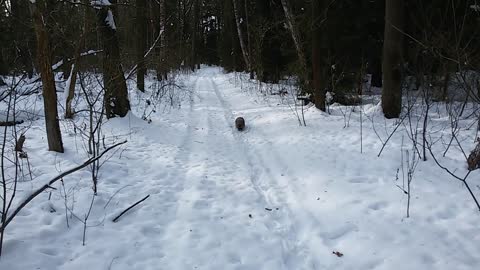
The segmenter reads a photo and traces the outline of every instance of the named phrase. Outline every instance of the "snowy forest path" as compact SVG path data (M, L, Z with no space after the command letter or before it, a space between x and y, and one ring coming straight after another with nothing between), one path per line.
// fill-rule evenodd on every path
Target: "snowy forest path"
M266 173L272 168L262 168L263 161L251 155L245 142L234 128L231 110L223 99L211 73L195 73L190 105L186 119L187 128L174 159L179 168L174 181L178 181L175 197L175 207L170 207L169 216L170 220L161 234L162 253L170 269L189 269L208 265L211 270L212 264L219 269L232 268L248 265L256 269L314 269L307 264L307 250L300 245L290 209L282 199L283 195L277 192L283 188L274 186L273 176ZM265 177L271 177L268 181L261 180ZM270 250L266 255L264 250Z
M162 88L167 81L158 82L154 77L149 78L145 94L132 88L130 95L132 111L127 117L109 119L102 128L107 142L128 139L128 144L107 158L100 169L98 194L92 202L91 176L88 170L76 173L57 186L21 212L14 224L9 228L5 245L6 252L0 263L0 269L79 269L118 269L147 270L168 269L241 270L262 269L266 270L387 269L451 269L477 270L480 260L478 253L478 217L463 187L447 178L432 162L421 162L415 174L412 217L404 218L405 196L397 187L403 182L398 172L404 165L405 150L403 136L394 137L380 159L377 154L381 145L375 127L385 122L379 104L364 110L372 119L364 118L363 132L353 111L350 128L344 128L346 107L332 106L331 114L321 113L313 107L305 109L307 126L299 126L295 112L294 95L277 95L277 90L295 91L292 81L286 80L277 85L250 80L248 74L226 73L220 68L204 66L193 73L175 75L176 86L169 88ZM44 121L34 121L25 146L34 169L35 181L19 182L23 196L59 171L79 164L86 154L82 152L83 143L72 129L64 136L67 152L59 156L45 150ZM135 202L148 195L148 199L131 209L116 222L110 221ZM244 131L235 130L235 117L243 116L247 124ZM91 213L85 228L81 219L87 213ZM66 216L66 201L73 214ZM86 231L86 246L82 245L84 227ZM362 142L363 153L358 149Z

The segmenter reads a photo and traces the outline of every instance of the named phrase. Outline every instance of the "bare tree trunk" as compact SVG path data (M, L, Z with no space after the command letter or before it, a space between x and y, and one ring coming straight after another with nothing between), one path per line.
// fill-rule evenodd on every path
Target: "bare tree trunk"
M160 35L160 39L157 47L155 48L156 56L155 64L157 80L167 80L167 73L166 52L167 46L166 42L167 42L166 36L167 32L166 21L166 5L165 0L160 0L157 2L151 3L155 10L154 11L155 23L157 27L154 29L157 29L155 34L156 36Z
M75 59L73 65L72 65L69 79L70 83L68 86L68 94L66 99L65 110L65 119L69 119L73 118L74 114L72 107L72 102L74 98L75 92L75 88L78 74L82 48L84 48L86 35L89 28L88 7L88 0L82 0L82 2L85 6L84 13L84 22L82 32L75 50L75 54L74 55Z
M38 0L30 5L34 24L37 43L37 60L41 75L43 90L44 108L46 128L49 150L63 153L64 151L58 117L56 88L53 74L49 38L44 19L43 13L46 9L46 4L44 0Z
M192 36L191 61L190 66L192 70L193 72L194 70L198 60L197 59L197 50L198 44L197 44L199 28L198 26L199 24L199 15L200 9L198 0L193 0L194 2L194 8L193 12L194 16L193 15L192 32Z
M167 33L166 26L167 22L166 11L166 5L165 0L160 0L160 29L161 33L160 42L161 49L160 50L160 64L162 65L161 70L162 68L162 75L161 77L166 80L168 75L168 70L166 66L167 65L166 60L166 51L168 47L166 35Z
M140 91L145 92L145 80L146 70L145 59L144 55L146 50L147 44L147 32L146 34L147 26L147 21L146 16L147 8L147 4L146 0L136 0L136 12L137 50L137 87Z
M177 1L178 3L178 19L177 24L178 26L176 30L177 30L178 35L177 37L179 41L179 58L178 56L179 64L183 70L184 69L186 64L185 61L185 33L186 35L185 28L185 1Z
M75 88L77 79L79 60L81 56L80 55L80 48L81 48L80 44L83 41L79 41L79 43L77 46L75 54L75 60L73 65L72 65L69 79L70 83L68 86L68 92L66 100L65 109L65 118L68 119L72 119L74 115L74 112L72 106L72 102L74 98L75 92Z
M30 37L32 33L30 28L28 27L31 23L29 15L28 1L22 0L13 0L15 1L10 1L11 13L13 20L15 24L15 29L13 37L13 41L17 49L18 54L18 58L25 72L27 72L29 78L33 78L34 68L33 63L30 51L30 47L34 44L28 44L34 40ZM24 37L28 37L26 43Z
M383 112L386 118L398 118L401 112L402 100L402 83L403 33L401 32L403 28L404 6L404 0L386 0L385 13L385 26L383 52L383 79L382 102L382 106Z
M120 58L120 50L116 32L116 28L113 13L112 6L100 6L100 8L96 9L98 24L99 25L98 30L102 40L103 50L103 76L105 92L105 109L107 118L112 118L118 116L125 117L130 109L130 104L128 98L128 93ZM117 1L110 0L113 5Z
M297 54L298 60L301 67L301 71L302 73L300 77L307 86L308 84L308 71L306 62L306 58L298 30L290 8L288 0L281 0L282 5L284 12L286 20L287 26L291 34L295 47Z
M238 36L244 60L248 71L251 71L251 65L247 47L243 36L243 32L241 26L239 10L237 6L237 0L232 0L233 3L234 13L237 29Z
M252 47L251 38L250 27L248 6L248 0L244 0L245 16L246 29L247 35L248 48L248 52L250 67L250 71L249 69L250 75L250 79L254 79L254 73L252 59Z
M326 111L325 100L326 92L325 94L326 78L325 65L323 65L322 60L326 57L325 52L326 50L324 44L325 37L321 30L321 26L323 17L322 14L324 14L322 10L326 6L323 6L324 0L313 0L312 3L312 22L313 28L312 35L312 65L313 77L314 99L315 107L323 111Z

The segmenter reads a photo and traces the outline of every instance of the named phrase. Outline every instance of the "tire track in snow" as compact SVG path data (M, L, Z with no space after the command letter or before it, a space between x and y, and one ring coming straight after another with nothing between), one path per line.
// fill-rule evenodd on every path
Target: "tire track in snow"
M265 228L273 225L267 226L266 222L272 222L266 217L256 216L255 221L249 219L246 214L249 209L254 208L258 210L258 205L267 205L260 202L257 206L251 199L251 189L243 179L248 178L248 173L243 170L245 166L237 169L239 161L237 155L229 154L236 149L236 141L226 124L223 115L223 109L215 93L212 89L210 79L200 77L199 82L195 88L196 95L202 102L194 105L191 126L198 125L203 129L194 131L190 143L195 142L189 149L190 155L185 161L184 171L186 188L179 197L176 220L172 222L166 235L177 236L175 239L164 239L168 250L165 261L171 269L187 269L209 267L208 269L236 269L245 263L255 265L254 269L272 269L287 270L293 268L282 264L280 260L289 254L277 252L280 241L277 234L273 233L273 240ZM263 257L253 258L249 254L248 249L257 250L257 254L265 249L270 249L274 258ZM259 243L254 242L262 237L267 237L267 241ZM261 221L264 226L252 225ZM262 264L255 264L259 258ZM250 248L244 250L245 245Z
M269 141L269 137L260 129L255 129L256 135L266 141L271 147L265 148L257 148L255 143L251 143L243 138L243 134L237 134L240 139L242 139L246 146L253 149L246 150L257 156L256 162L260 161L260 167L263 167L276 187L277 195L283 198L288 198L288 201L283 200L283 202L289 205L290 211L293 215L293 225L299 237L298 240L304 248L302 252L310 253L311 267L315 269L320 268L328 268L332 265L320 258L331 253L337 246L338 239L347 234L357 231L358 227L354 224L349 223L333 225L324 223L306 204L305 198L298 197L302 193L298 185L300 182L299 174L279 152L275 147L275 144ZM221 93L217 90L220 98L223 99L226 108L233 107L223 98ZM281 177L273 175L275 168L280 168ZM234 114L228 108L227 118ZM268 190L270 183L263 183Z
M146 134L139 132L135 134L136 138L131 140L131 147L137 151L130 153L130 159L141 160L147 164L138 167L121 164L118 169L131 168L130 172L127 174L136 180L129 189L141 195L151 194L150 200L129 214L141 217L143 221L138 224L138 229L135 233L136 239L134 253L144 257L137 257L138 263L155 264L163 263L167 260L166 255L169 251L164 244L163 238L167 237L171 229L175 224L175 218L180 206L179 201L185 189L187 178L185 174L184 164L188 164L189 153L194 135L196 123L194 107L196 102L193 89L197 86L197 80L193 80L187 85L191 90L185 108L181 113L185 116L186 128L179 133L180 137L176 144L159 142L157 137L148 134L162 132L164 126L156 126L154 122L147 127L150 132ZM120 261L125 260L131 260L131 256L119 252L117 255ZM132 269L142 269L142 267L132 267Z
M224 99L213 79L209 78L213 89L224 112L224 120L231 129L232 133L241 149L241 152L245 158L247 165L250 169L250 180L254 188L258 194L263 197L265 202L272 208L278 208L281 213L277 226L271 229L276 230L281 236L283 240L283 258L286 258L284 262L287 269L316 269L310 256L309 248L304 245L300 239L300 232L295 223L296 218L293 212L285 198L287 195L283 188L279 187L275 177L271 172L273 170L267 164L260 154L250 147L248 142L242 136L243 134L237 132L232 124L235 117L230 106ZM305 262L305 264L300 266L294 264L297 262ZM260 176L265 175L265 177Z
M207 167L203 158L201 145L200 142L205 135L202 127L206 126L207 120L199 110L196 100L203 101L203 99L198 92L201 83L201 79L197 77L190 93L191 102L187 119L187 134L181 142L179 155L175 158L181 166L179 170L178 180L183 181L184 189L177 195L177 207L175 216L168 229L166 236L179 237L177 238L168 238L164 239L168 248L172 253L166 256L167 265L172 269L179 269L194 268L198 262L191 261L191 257L188 251L195 248L202 236L197 229L195 218L190 218L203 203L204 198L199 190L199 179L203 179L207 173Z
M190 90L188 99L189 107L185 115L186 125L186 129L178 145L172 145L176 148L171 159L172 163L168 164L165 168L161 169L154 182L146 182L140 185L147 185L146 189L152 193L150 205L152 205L151 213L144 216L152 215L156 217L155 230L146 235L150 238L140 242L145 243L145 249L159 250L160 255L157 260L163 263L172 259L168 256L170 251L164 243L164 239L171 235L171 231L177 229L178 224L176 222L180 211L182 211L185 190L188 186L188 182L187 167L190 162L193 144L193 139L195 135L195 127L199 124L199 120L195 112L196 98L194 90L196 89L198 82L198 77L188 86ZM156 144L155 137L146 137L146 141L150 141L149 149ZM158 168L159 163L152 163L152 167ZM150 160L153 161L158 160L153 155ZM159 151L150 151L156 152L161 155L166 153Z

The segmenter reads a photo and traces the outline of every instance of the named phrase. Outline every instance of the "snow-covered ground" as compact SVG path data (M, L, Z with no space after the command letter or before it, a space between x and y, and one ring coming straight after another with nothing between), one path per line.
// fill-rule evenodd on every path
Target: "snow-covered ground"
M64 179L69 206L74 211L65 213L65 200L61 184L39 197L19 215L7 229L3 255L0 261L0 270L47 269L114 269L119 270L176 269L242 269L246 270L357 269L478 269L480 265L480 214L463 185L438 168L432 159L418 164L412 184L411 218L406 218L406 196L400 188L403 184L401 168L411 144L401 127L388 143L381 156L376 157L384 141L395 126L395 120L384 121L377 104L364 105L362 134L358 110L350 114L345 107L333 106L331 115L309 107L305 113L307 127L300 127L287 97L263 95L247 90L254 85L247 82L242 91L236 75L223 73L219 68L205 67L195 73L183 77L185 98L181 105L170 110L158 110L150 116L151 124L141 119L146 97L132 93L133 113L122 119L112 119L103 127L109 143L127 138L128 144L113 154L101 169L98 194L94 200L86 232L86 246L82 245L83 225L80 221L88 211L92 200L91 184L88 170L83 170ZM40 118L27 132L25 148L29 156L35 180L21 183L20 198L58 173L82 162L86 157L84 145L67 121L62 121L65 154L48 153L43 122ZM441 162L460 174L466 171L466 165L454 148ZM121 211L146 195L151 196L115 223L111 221ZM474 192L480 196L480 172L474 171L469 178ZM245 117L247 128L243 133L234 129L234 120L238 115ZM448 122L444 117L431 120L434 129L436 122Z

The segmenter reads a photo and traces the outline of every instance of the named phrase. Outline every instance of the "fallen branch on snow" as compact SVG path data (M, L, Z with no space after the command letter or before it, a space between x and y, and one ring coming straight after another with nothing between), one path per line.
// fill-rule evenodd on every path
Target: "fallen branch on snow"
M0 121L0 126L13 126L15 125L24 123L24 121L22 120L20 121Z
M117 222L119 218L131 209L137 205L144 201L148 198L149 198L150 195L147 195L147 196L140 200L135 203L123 211L116 217L111 221L116 222Z
M89 165L99 159L108 152L113 149L117 147L126 143L128 141L124 141L111 146L104 151L100 155L91 158L86 161L82 164L68 170L58 175L52 179L47 183L39 188L30 195L24 199L6 219L4 223L0 229L0 233L4 231L5 229L20 211L27 205L35 198L44 191L49 188L52 188L51 185L69 175Z

